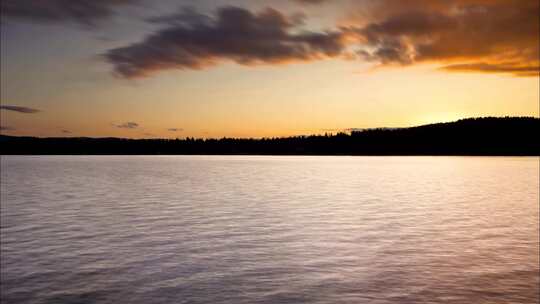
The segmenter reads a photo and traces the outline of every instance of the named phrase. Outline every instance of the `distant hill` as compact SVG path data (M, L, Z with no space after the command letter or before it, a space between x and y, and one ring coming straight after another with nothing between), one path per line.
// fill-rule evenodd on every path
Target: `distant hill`
M463 119L453 122L432 124L406 128L384 128L353 131L349 134L299 136L279 138L248 139L236 138L208 139L133 139L111 138L47 138L0 136L0 154L26 154L30 155L45 154L225 154L286 155L531 155L540 156L540 119L531 117L487 117Z

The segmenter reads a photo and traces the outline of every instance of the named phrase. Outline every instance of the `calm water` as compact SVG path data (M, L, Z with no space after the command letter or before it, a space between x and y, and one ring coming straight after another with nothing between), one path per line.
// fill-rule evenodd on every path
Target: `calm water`
M241 156L59 156L34 157L1 156L1 303L539 303L539 158L423 157L275 157Z

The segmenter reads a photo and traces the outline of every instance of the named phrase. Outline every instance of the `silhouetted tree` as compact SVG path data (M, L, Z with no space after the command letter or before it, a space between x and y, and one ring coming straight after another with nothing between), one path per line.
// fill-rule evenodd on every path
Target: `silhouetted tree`
M47 138L0 136L0 153L5 155L10 154L250 154L273 155L540 155L540 144L537 139L540 129L540 119L529 117L507 117L501 118L488 117L464 119L449 123L440 123L407 128L382 128L353 131L349 134L341 132L335 135L331 134L258 139L248 138L197 139L189 137L184 139L141 139L103 138Z

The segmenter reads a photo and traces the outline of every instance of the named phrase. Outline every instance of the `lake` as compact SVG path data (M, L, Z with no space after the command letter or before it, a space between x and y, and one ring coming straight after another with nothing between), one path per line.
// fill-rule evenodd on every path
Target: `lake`
M1 156L1 260L1 303L501 303L539 303L539 157L450 157L210 156Z

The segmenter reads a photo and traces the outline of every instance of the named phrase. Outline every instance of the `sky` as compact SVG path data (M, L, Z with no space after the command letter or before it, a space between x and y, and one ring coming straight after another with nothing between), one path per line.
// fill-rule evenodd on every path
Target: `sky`
M0 130L3 135L152 138L217 137L266 137L334 133L356 128L403 127L482 116L539 116L539 2L535 0L459 0L449 1L411 0L237 0L159 0L1 0Z

